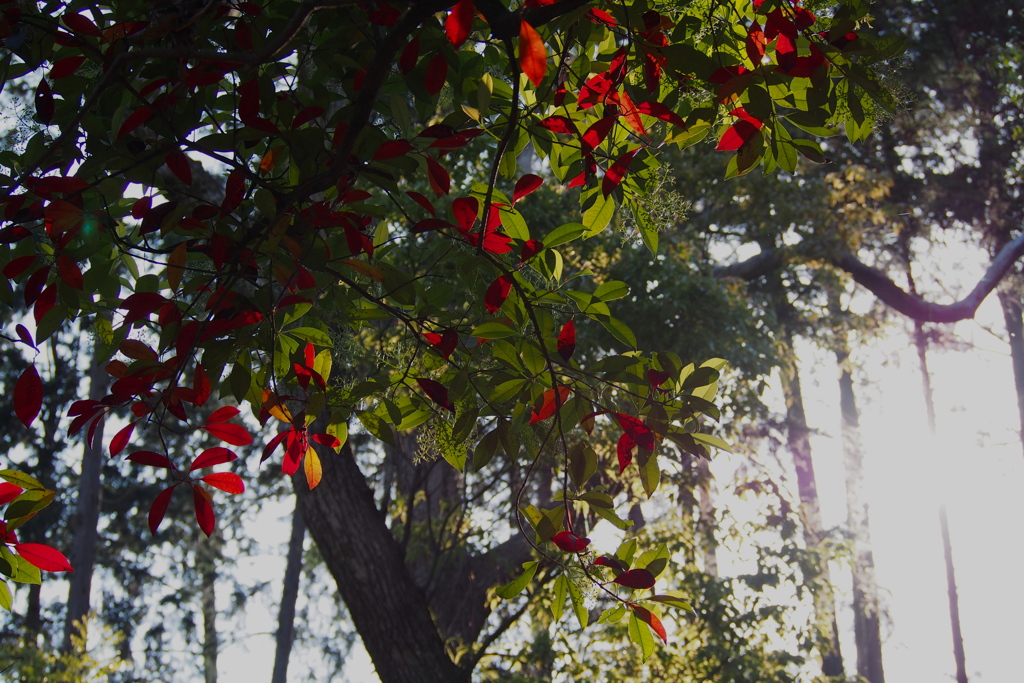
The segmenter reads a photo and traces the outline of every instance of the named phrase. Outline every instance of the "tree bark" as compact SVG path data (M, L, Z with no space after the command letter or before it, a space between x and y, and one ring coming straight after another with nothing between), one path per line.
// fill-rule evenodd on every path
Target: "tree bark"
M1018 435L1024 449L1024 320L1022 320L1022 307L1019 297L1006 290L1001 290L998 295L1009 339L1009 344L1019 415L1020 427Z
M469 672L457 666L446 651L445 643L434 621L423 591L415 585L405 564L402 548L392 535L374 502L373 494L355 460L350 445L346 443L340 453L322 458L324 481L330 483L308 492L303 482L296 482L300 510L306 520L316 520L309 530L336 582L356 627L383 683L460 683L469 681Z
M221 543L220 536L214 536L205 540L204 544L197 551L197 569L200 575L200 601L204 627L203 631L202 652L205 683L217 683L218 669L217 663L220 644L217 626L216 587L221 555Z
M297 506L292 519L292 527L289 541L281 604L279 612L274 666L272 674L272 683L286 683L288 664L294 638L294 627L295 611L303 564L303 546L306 528L301 512Z
M839 382L844 461L846 478L848 525L852 543L853 563L853 605L858 674L871 683L884 683L879 603L870 538L869 507L864 497L863 449L852 377L849 367L849 355L845 332L841 332L836 351L836 357L840 372Z
M103 461L104 425L100 423L93 441L84 445L81 473L79 477L77 507L74 519L70 560L75 571L69 575L69 589L62 648L65 653L72 650L72 637L79 629L77 622L85 617L90 609L91 582L94 570L96 545L98 541L98 526L102 497L101 473ZM99 401L105 396L108 382L108 375L102 363L98 362L94 347L93 360L94 365L90 371L90 384L89 399Z
M805 541L808 551L817 555L816 570L819 574L813 578L821 584L814 589L814 608L816 620L823 635L822 658L822 673L826 676L841 676L845 673L838 635L834 601L831 591L831 581L829 567L820 554L824 535L821 518L807 424L797 363L794 355L792 334L785 322L786 314L779 318L783 322L781 335L785 348L781 370L782 384L787 410L786 419L787 443L794 460L800 501L800 513ZM786 303L782 306L788 308L790 304Z

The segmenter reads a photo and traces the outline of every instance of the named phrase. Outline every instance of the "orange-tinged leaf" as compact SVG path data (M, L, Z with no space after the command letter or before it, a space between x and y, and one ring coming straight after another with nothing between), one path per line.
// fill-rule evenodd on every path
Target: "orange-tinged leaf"
M547 64L546 52L543 40L532 26L524 20L521 20L519 43L519 60L521 69L535 87L540 87L546 72Z
M667 642L667 634L663 624L657 615L642 606L630 604L629 607L640 620L648 624L652 630L663 642Z
M42 381L34 365L31 365L23 371L15 386L13 398L14 407L16 415L25 426L29 427L38 415L42 406L43 390Z
M35 543L18 543L13 546L18 554L32 565L43 571L53 572L66 571L70 572L74 571L66 557L59 551L47 545Z
M213 487L231 494L239 494L244 492L245 488L244 482L237 474L230 472L223 472L219 473L212 473L202 477L202 481Z
M314 448L308 448L304 461L304 471L307 481L310 490L314 489L320 482L322 478L322 465L319 457Z
M187 244L181 241L172 251L168 258L167 271L167 278L171 290L177 290L181 282L184 272L185 265L187 261Z
M557 388L557 396L555 388L548 389L542 395L539 406L535 407L531 415L530 424L542 421L554 415L557 410L566 402L571 391L570 386L562 385Z
M343 259L340 263L371 279L378 282L383 282L384 276L382 272L376 267L364 261L357 259Z
M283 422L290 424L294 423L294 418L285 404L281 402L277 395L268 389L264 389L262 395L262 407L272 416Z
M272 171L279 161L282 155L284 148L283 146L278 146L270 149L265 153L261 160L259 167L261 172L266 174Z

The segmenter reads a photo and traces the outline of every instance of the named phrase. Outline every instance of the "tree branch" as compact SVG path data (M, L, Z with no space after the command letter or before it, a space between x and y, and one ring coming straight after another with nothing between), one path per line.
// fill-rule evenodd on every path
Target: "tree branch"
M919 296L905 291L882 271L859 260L854 254L846 253L826 258L828 262L849 274L853 280L871 292L880 300L891 308L915 320L926 322L948 323L973 318L982 301L990 294L1018 260L1024 257L1024 232L1003 247L992 260L986 272L969 294L959 301L947 305L930 302ZM715 277L723 278L736 277L750 282L790 263L809 259L810 255L795 247L784 247L765 251L744 261L714 268L712 272Z

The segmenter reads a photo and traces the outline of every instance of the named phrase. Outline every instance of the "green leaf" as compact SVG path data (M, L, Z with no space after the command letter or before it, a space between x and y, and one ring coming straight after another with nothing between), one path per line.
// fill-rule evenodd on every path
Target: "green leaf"
M625 323L613 317L604 315L592 315L591 317L595 319L619 341L627 345L634 350L637 346L637 341L634 333Z
M13 602L11 593L6 581L4 580L0 580L0 605L4 610L11 611Z
M45 487L37 480L29 475L10 469L0 471L0 477L7 481L27 490L45 490Z
M681 591L666 591L665 593L653 596L648 599L690 612L696 616L696 613L692 606L686 601L686 597Z
M316 328L310 327L297 327L286 330L285 333L319 346L332 346L331 337L326 332Z
M640 648L644 661L654 653L655 646L653 633L648 625L639 620L635 613L631 612L629 617L628 626L628 635L631 641Z
M585 629L589 621L589 613L586 607L584 598L577 582L567 578L567 586L574 612L581 629Z
M597 472L597 455L594 449L582 442L578 442L571 447L568 454L568 465L570 478L578 490Z
M563 244L579 238L586 232L586 227L579 223L567 223L553 229L543 240L544 245L549 248Z
M483 339L498 339L517 335L517 332L507 325L497 322L486 322L476 327L472 332L472 336Z
M519 595L533 579L536 573L538 566L538 561L530 561L522 564L523 569L522 573L517 577L507 584L498 588L496 592L500 597L509 600Z
M566 599L568 579L565 574L560 574L555 582L554 589L555 595L551 607L553 620L558 623L564 612L564 608Z
M613 280L602 284L595 290L594 297L602 301L609 301L619 299L628 295L630 290L629 286L624 282Z
M713 435L698 432L694 432L690 435L695 441L724 450L728 452L732 452L730 445L722 439Z
M598 187L592 196L590 201L586 202L587 207L584 212L582 222L586 230L584 237L589 238L601 233L609 224L615 212L615 202L611 195L605 197Z
M385 423L380 417L373 412L368 410L358 412L357 417L369 433L381 441L389 445L395 446L394 434L390 426Z
M660 469L658 465L656 454L653 454L640 464L640 476L642 485L646 494L650 497L657 489L660 483Z

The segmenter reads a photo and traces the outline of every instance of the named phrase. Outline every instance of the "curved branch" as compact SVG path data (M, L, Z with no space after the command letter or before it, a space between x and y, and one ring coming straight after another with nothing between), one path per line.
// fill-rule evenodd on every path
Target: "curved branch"
M994 257L985 273L969 294L959 301L948 304L932 303L916 294L906 292L882 271L859 260L854 254L845 253L827 258L828 262L850 275L854 281L871 292L885 304L912 319L924 322L950 323L973 318L982 301L992 292L1017 261L1024 257L1024 232L1003 247ZM813 257L794 246L765 251L741 262L715 268L711 271L715 277L723 278L734 277L749 281L761 277L790 263L808 260Z
M949 304L936 304L903 290L881 271L862 262L850 253L832 260L833 264L845 271L859 284L873 293L884 303L910 318L924 322L939 322L946 323L973 318L981 303L1007 274L1016 262L1024 256L1024 232L1002 248L993 259L985 273L968 295L959 301Z

